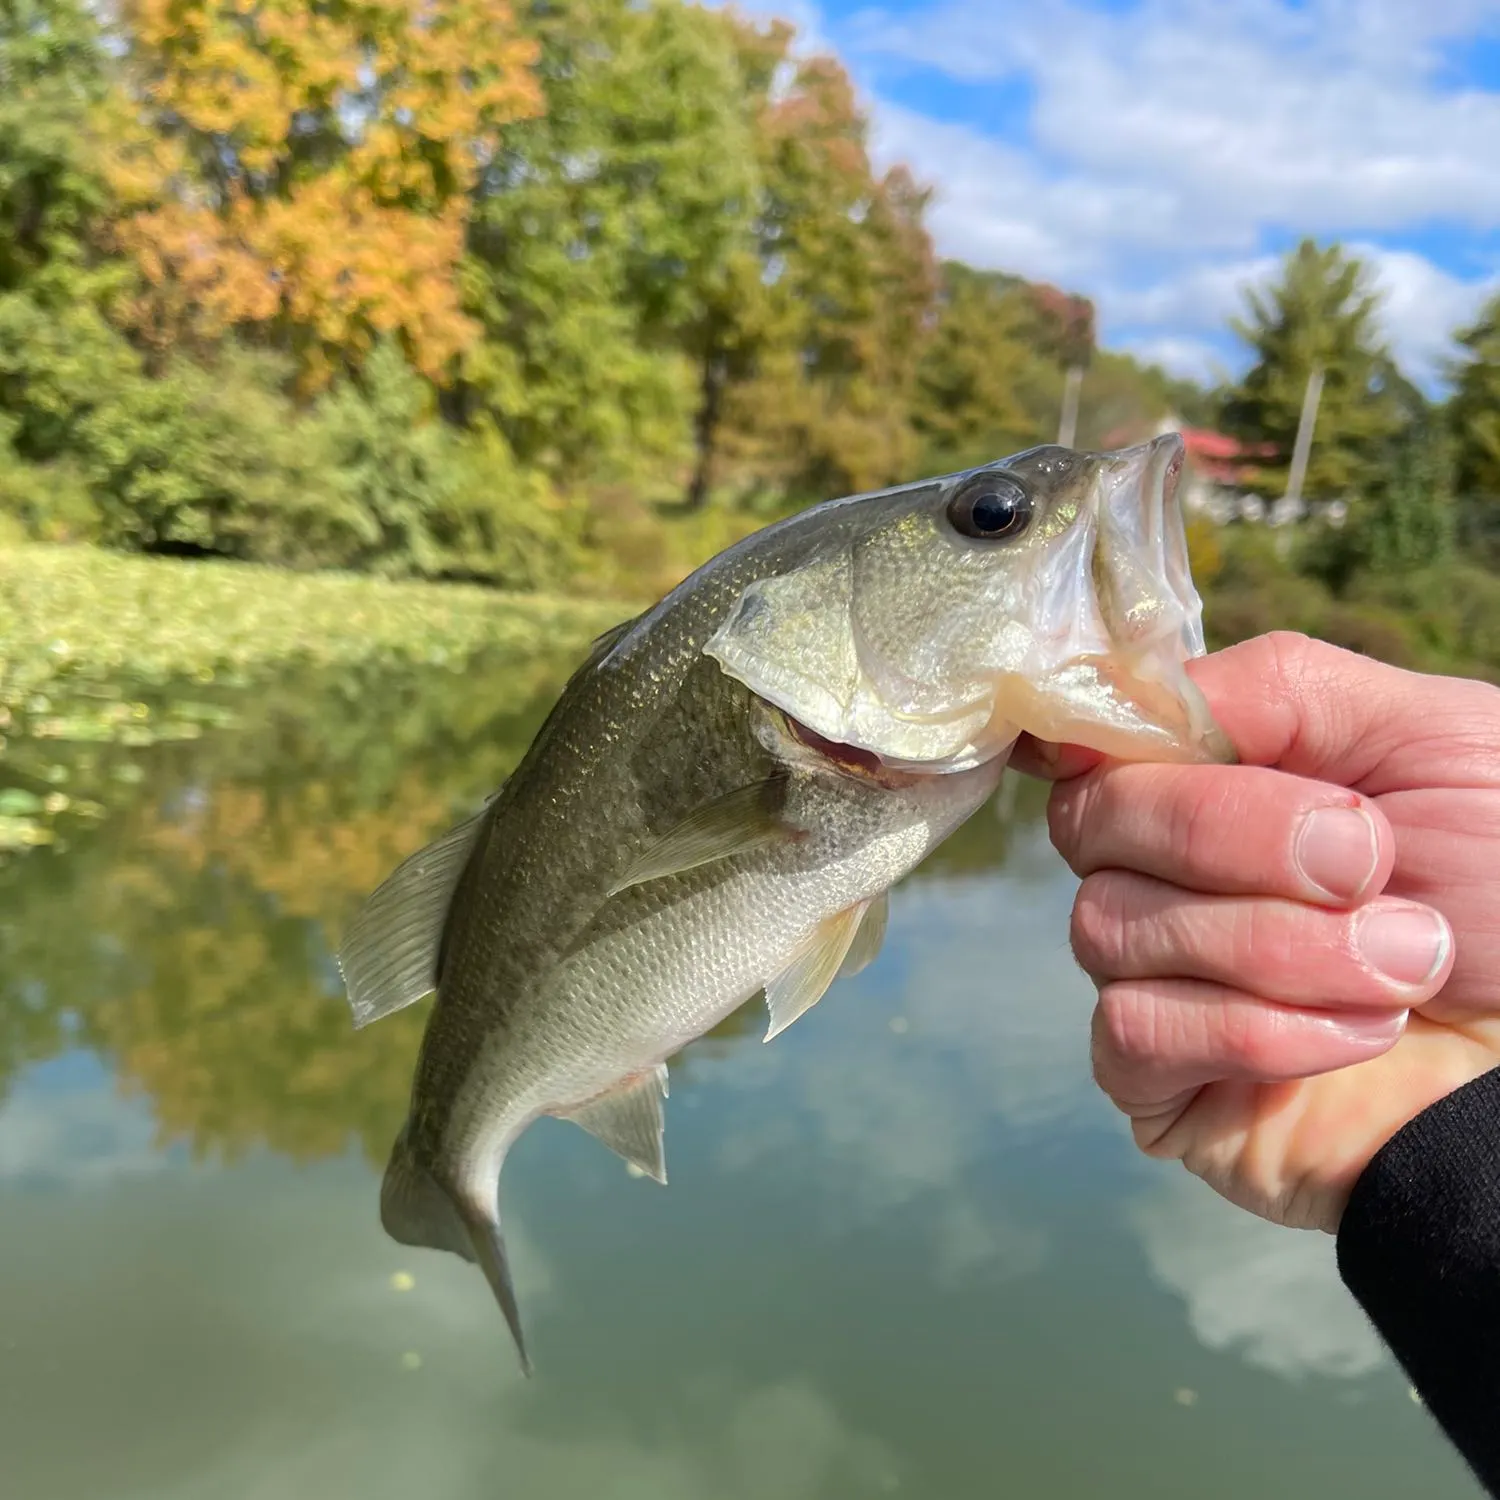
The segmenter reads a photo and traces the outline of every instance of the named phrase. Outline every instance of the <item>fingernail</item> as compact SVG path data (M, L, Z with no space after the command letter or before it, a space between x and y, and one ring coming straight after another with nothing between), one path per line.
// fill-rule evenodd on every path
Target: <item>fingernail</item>
M1365 1044L1388 1043L1399 1038L1407 1026L1410 1011L1393 1012L1345 1013L1328 1017L1325 1023L1329 1032L1348 1040Z
M1303 877L1322 894L1341 901L1357 899L1375 876L1379 855L1378 834L1373 820L1363 808L1318 808L1305 816L1294 846L1294 859Z
M1356 919L1355 940L1359 953L1368 965L1396 983L1404 985L1422 985L1429 982L1439 971L1448 957L1451 939L1447 924L1437 912L1421 906L1375 906L1362 911Z

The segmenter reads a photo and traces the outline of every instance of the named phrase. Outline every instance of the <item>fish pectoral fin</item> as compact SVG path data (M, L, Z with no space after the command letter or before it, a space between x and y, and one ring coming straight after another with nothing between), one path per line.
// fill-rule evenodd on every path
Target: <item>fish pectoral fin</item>
M610 897L634 885L678 873L800 834L782 819L787 778L780 774L734 790L705 804L643 849L609 891Z
M882 947L888 925L889 893L883 892L868 903L836 977L845 978L858 974L874 960Z
M604 1145L664 1186L667 1182L664 1155L664 1120L661 1100L668 1093L667 1069L663 1063L581 1106L559 1114L592 1134Z
M381 1188L380 1210L382 1225L393 1240L409 1246L450 1251L469 1262L479 1264L500 1307L515 1344L523 1372L529 1376L531 1369L492 1186L475 1183L473 1193L458 1195L449 1191L413 1154L404 1128L393 1148Z
M416 1002L435 988L443 927L459 880L478 840L491 803L403 861L363 904L337 955L356 1029Z
M860 902L822 921L801 953L788 967L765 985L764 990L770 1025L763 1040L769 1042L815 1005L840 973L870 902Z

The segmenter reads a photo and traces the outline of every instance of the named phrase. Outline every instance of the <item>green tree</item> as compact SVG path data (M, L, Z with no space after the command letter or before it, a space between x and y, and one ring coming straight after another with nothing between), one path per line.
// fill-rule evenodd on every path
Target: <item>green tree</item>
M82 425L101 400L141 377L138 357L104 314L130 278L129 268L100 255L97 231L110 202L92 116L109 91L107 59L92 10L75 0L13 0L0 7L0 507L26 533L57 539L90 539L99 529L81 458Z
M902 166L877 175L869 156L869 123L843 65L830 55L798 56L792 51L793 30L782 22L760 29L740 23L740 50L754 111L762 196L759 208L761 276L769 305L756 308L757 347L742 379L728 377L722 407L726 454L757 475L789 487L795 498L815 498L886 483L911 471L919 443L909 417L916 368L934 309L938 271L924 220L928 195ZM717 445L711 433L702 446L711 454Z
M1246 318L1234 320L1233 328L1250 346L1255 360L1244 378L1227 395L1222 416L1228 429L1252 444L1269 444L1275 454L1262 464L1249 485L1270 498L1283 494L1308 378L1315 366L1323 371L1322 392L1303 493L1309 500L1355 499L1378 484L1390 447L1412 415L1413 394L1383 342L1379 326L1379 298L1364 264L1336 245L1323 248L1308 239L1286 257L1279 280L1268 288L1248 291Z
M1028 310L1015 278L976 270L958 262L944 262L936 321L917 365L910 418L924 445L922 468L951 471L981 463L1042 441L1047 434L1027 400L1028 388L1051 379L1057 371L1026 338L1029 325Z
M484 417L463 432L441 419L434 388L406 363L398 346L389 340L376 347L358 376L345 379L321 401L307 432L337 502L324 513L350 530L353 539L341 562L388 575L481 579L515 588L556 588L577 568L580 514L554 494L540 473L520 467L502 434Z
M1455 531L1455 511L1452 480L1452 445L1439 412L1428 410L1391 449L1385 469L1338 529L1329 528L1317 534L1309 549L1307 568L1339 592L1366 574L1378 579L1409 576L1428 569L1439 569L1452 560Z
M49 269L88 262L95 220L108 205L108 191L98 166L97 144L89 132L87 110L106 93L107 80L99 30L89 9L73 0L9 0L0 10L0 290L12 291Z
M1369 565L1374 572L1398 573L1439 566L1451 560L1454 538L1453 455L1451 442L1438 413L1428 412L1418 419L1392 456L1386 479L1374 490L1368 503L1355 511L1355 529L1367 538Z
M1460 495L1489 504L1485 507L1500 507L1500 294L1489 300L1473 323L1457 333L1456 340L1463 352L1451 367L1452 393L1448 410L1455 447L1455 484Z
M464 362L464 384L448 408L462 419L489 410L519 458L565 481L632 474L686 457L697 383L693 366L708 329L754 264L754 162L733 40L720 15L673 0L561 0L531 7L524 26L538 48L545 111L512 127L481 181L471 227L468 306L487 334Z

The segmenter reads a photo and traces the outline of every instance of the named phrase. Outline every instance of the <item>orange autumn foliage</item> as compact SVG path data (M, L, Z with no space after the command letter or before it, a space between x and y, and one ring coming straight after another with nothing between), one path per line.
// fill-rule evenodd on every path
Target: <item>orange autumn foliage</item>
M214 339L230 328L254 328L298 356L307 383L316 385L339 365L357 365L380 334L398 336L415 366L435 379L480 332L462 310L458 277L472 192L500 146L501 127L541 109L533 42L517 33L508 0L125 0L120 15L131 97L115 107L108 152L112 185L122 205L113 236L143 273L144 291L126 311L131 324L157 347Z

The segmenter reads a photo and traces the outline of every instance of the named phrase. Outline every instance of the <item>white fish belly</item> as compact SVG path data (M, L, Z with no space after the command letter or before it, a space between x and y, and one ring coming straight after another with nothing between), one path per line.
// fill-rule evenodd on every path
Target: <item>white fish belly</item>
M544 992L519 1010L501 1046L470 1077L483 1095L458 1101L478 1129L463 1132L494 1161L537 1115L563 1113L663 1061L719 1023L798 958L825 919L885 892L980 805L998 781L1000 766L994 765L933 779L890 799L881 822L853 847L835 834L815 834L805 841L740 857L734 874L705 869L657 880L617 896L601 914L597 930L549 976Z

